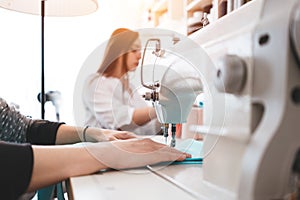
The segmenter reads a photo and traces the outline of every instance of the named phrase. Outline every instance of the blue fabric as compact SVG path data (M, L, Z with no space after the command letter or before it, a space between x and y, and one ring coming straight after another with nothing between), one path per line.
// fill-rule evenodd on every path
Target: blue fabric
M192 156L191 158L187 158L183 161L177 161L172 163L175 164L202 164L203 160L202 154L202 150L203 142L192 139L184 139L186 140L178 141L176 146L174 147L178 150L191 154Z

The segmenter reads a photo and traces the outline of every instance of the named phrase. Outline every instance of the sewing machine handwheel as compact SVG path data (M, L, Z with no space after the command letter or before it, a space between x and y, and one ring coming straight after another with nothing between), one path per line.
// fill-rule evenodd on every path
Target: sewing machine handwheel
M247 71L245 62L242 59L235 55L227 55L225 56L219 60L219 62L217 66L217 70L215 75L214 82L215 87L217 88L219 92L231 93L232 94L237 94L241 92L245 84L246 77L246 73Z

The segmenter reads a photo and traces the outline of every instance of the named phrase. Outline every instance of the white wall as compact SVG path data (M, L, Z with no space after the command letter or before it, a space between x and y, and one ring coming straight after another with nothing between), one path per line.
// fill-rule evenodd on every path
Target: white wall
M74 124L73 115L73 93L75 81L79 71L86 58L95 48L108 39L110 34L115 28L124 27L135 29L140 28L144 22L144 1L138 0L98 0L99 8L95 13L85 16L68 18L48 17L45 18L45 91L54 90L61 91L63 100L61 111L61 120L70 124ZM0 8L0 53L1 57L0 62L0 96L9 102L13 102L20 105L20 109L23 114L32 116L34 118L40 118L40 105L37 100L36 96L40 92L41 42L41 21L39 16L30 15L7 10ZM46 110L46 119L55 120L54 108L49 101L45 106Z

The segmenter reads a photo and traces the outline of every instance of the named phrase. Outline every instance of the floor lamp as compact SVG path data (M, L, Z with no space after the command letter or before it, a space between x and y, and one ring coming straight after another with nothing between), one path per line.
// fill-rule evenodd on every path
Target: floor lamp
M0 0L0 7L19 12L32 14L41 16L41 90L40 94L41 110L41 119L45 119L45 111L44 107L46 99L45 96L45 91L44 62L44 16L68 17L85 15L96 11L98 7L97 0ZM38 195L38 199L50 199L54 186L50 186L39 190ZM62 188L62 184L58 182L57 186L58 190L58 199L64 199L63 194Z
M24 13L27 13L41 16L41 93L40 91L41 96L40 100L41 104L41 118L44 119L45 115L45 111L44 107L45 103L45 89L44 58L44 17L47 16L64 17L68 17L86 15L96 11L98 7L97 0L0 0L0 7L7 9Z

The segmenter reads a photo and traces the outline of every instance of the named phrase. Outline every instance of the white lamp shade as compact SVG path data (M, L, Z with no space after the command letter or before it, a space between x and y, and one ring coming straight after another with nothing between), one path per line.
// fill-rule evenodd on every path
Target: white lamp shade
M89 14L97 10L98 7L97 0L45 0L45 16L54 16L61 17L65 16L66 17L79 16ZM0 7L6 8L7 9L30 14L41 15L41 1L44 1L42 0L0 0Z

